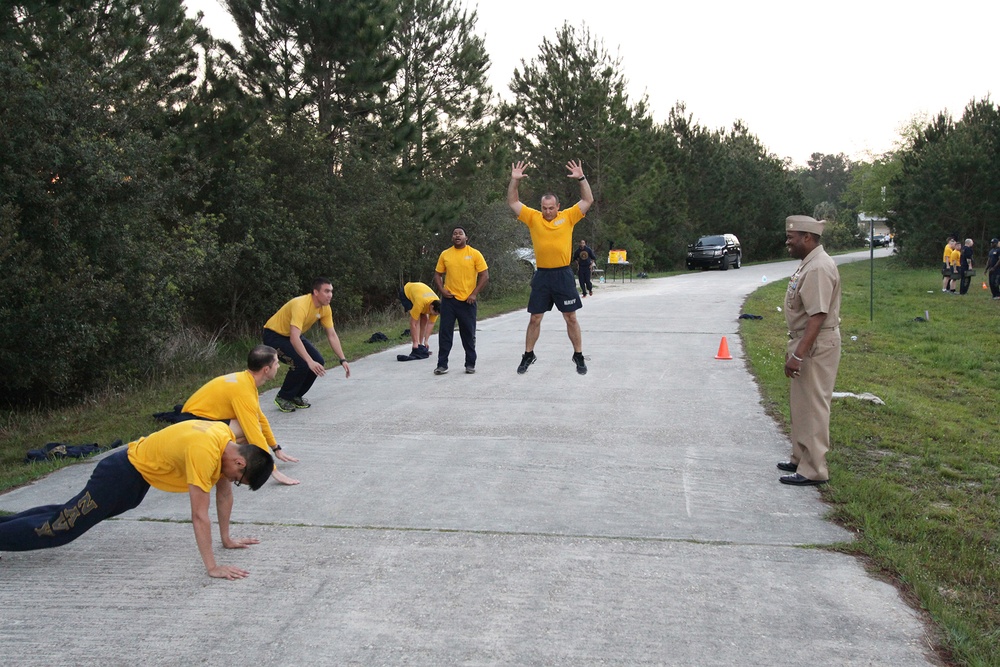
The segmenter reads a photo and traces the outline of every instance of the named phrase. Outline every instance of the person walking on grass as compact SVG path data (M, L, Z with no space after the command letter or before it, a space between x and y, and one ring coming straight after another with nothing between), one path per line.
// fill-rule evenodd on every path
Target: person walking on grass
M468 245L468 236L464 227L456 226L452 233L452 247L440 254L435 270L434 282L441 294L438 359L434 374L441 375L448 373L449 358L453 343L455 322L458 322L460 335L465 354L465 373L470 374L475 373L477 357L476 346L477 296L489 281L488 265L482 253Z
M951 280L949 286L949 293L956 294L960 283L961 273L961 263L962 245L956 238L951 244L951 253L950 258L952 271Z
M1000 265L1000 239L994 237L991 241L991 248L988 254L985 269L988 279L989 286L993 300L1000 300Z
M949 236L943 251L943 257L942 274L943 278L942 287L942 292L949 292L952 273L953 269L951 260L953 247L955 241L954 237Z
M582 300L576 289L573 273L570 267L573 227L584 218L595 200L580 161L571 160L566 164L567 177L578 180L580 189L580 201L567 209L559 210L560 201L554 193L546 193L541 198L539 211L522 204L519 199L519 183L525 177L526 163L522 161L512 164L507 194L508 204L519 220L528 227L534 249L537 267L532 279L528 305L529 321L526 333L525 351L516 372L523 375L536 360L533 350L539 336L542 318L554 305L562 313L574 351L572 359L579 374L587 374L587 368L582 350L582 337L576 311L582 307Z
M326 372L324 359L314 345L302 335L318 322L324 328L329 344L345 371L345 378L350 378L350 369L334 326L330 304L333 296L333 289L330 280L321 277L314 280L311 293L296 297L284 304L264 325L263 343L278 350L279 359L291 366L274 401L281 412L293 412L297 409L306 409L311 405L304 397L318 377L324 376Z
M966 239L960 252L959 273L959 294L963 295L967 294L971 283L971 277L973 273L973 246L974 244L972 239Z

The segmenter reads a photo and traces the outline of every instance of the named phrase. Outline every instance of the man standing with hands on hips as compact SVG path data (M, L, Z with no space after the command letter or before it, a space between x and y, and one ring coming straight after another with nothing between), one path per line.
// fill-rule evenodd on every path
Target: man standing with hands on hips
M519 200L518 188L527 165L522 160L512 165L507 197L509 206L529 230L536 258L536 270L532 280L528 308L530 317L527 329L525 351L516 372L523 374L536 359L533 349L539 336L542 317L554 306L563 314L568 334L574 349L573 360L580 375L588 373L582 350L582 335L575 311L582 307L582 299L577 293L573 273L570 267L573 229L593 204L594 198L580 161L571 160L567 163L568 177L579 181L581 198L576 204L564 210L559 211L559 198L553 193L546 193L541 198L541 211L536 210L522 204Z
M780 477L780 483L801 486L825 484L830 478L825 455L830 447L829 425L832 396L841 354L840 323L841 284L838 269L821 244L825 222L801 215L786 217L786 245L791 256L802 261L790 279L786 293L784 313L789 334L784 372L791 379L790 406L792 451L790 460L777 463L778 469L791 473Z

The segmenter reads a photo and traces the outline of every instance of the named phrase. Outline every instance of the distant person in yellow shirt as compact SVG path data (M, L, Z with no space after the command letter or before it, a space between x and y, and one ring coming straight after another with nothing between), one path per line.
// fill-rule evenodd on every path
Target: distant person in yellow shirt
M944 248L943 255L943 260L942 273L943 279L942 288L942 292L948 292L949 290L951 280L952 270L951 258L953 246L955 240L954 237L949 237Z
M130 444L99 461L83 490L65 504L41 506L13 515L0 517L0 551L27 551L62 546L74 540L103 520L119 515L138 506L151 486L166 492L189 494L195 539L207 573L211 577L233 580L247 577L249 572L238 567L218 564L214 558L209 512L211 488L215 487L217 512L222 546L227 549L241 549L260 542L255 538L234 538L229 533L233 500L232 485L246 484L253 490L259 489L267 480L273 468L272 456L257 446L235 444L231 429L224 423L193 420L174 424Z
M542 318L554 305L563 314L568 334L574 349L573 360L580 375L588 373L582 349L582 335L575 311L582 307L582 300L576 290L573 273L570 267L573 229L593 204L594 198L580 161L571 160L567 163L568 177L579 181L581 199L568 209L559 210L559 199L553 192L541 196L541 211L522 205L519 199L519 182L525 175L526 163L522 161L512 165L507 194L508 204L521 222L527 225L533 244L536 260L536 270L532 280L528 308L530 316L526 334L525 351L516 372L523 374L536 359L533 349L539 336Z
M438 362L433 374L442 375L448 372L449 355L453 344L454 328L457 320L465 356L465 373L470 374L475 373L477 357L476 342L477 300L479 294L489 280L488 266L482 253L468 245L468 236L464 227L457 226L452 230L452 247L440 254L435 270L434 283L442 295L440 323L438 338L439 346Z
M258 345L248 353L247 370L216 377L197 390L182 406L182 416L215 421L227 421L234 434L234 440L239 444L253 444L266 450L270 447L275 458L288 462L298 462L296 458L287 455L277 442L267 419L260 407L258 389L265 383L274 379L279 367L279 362L276 349L266 345ZM275 467L272 474L275 480L285 485L295 485L300 482L283 474Z
M330 305L333 294L332 284L325 278L317 278L313 284L311 293L291 299L266 322L263 333L263 343L278 350L281 361L289 364L290 368L274 401L280 411L287 412L309 408L311 404L304 398L317 377L325 376L325 360L312 343L301 335L318 322L325 330L329 344L344 369L346 378L350 378L350 369L334 326Z
M957 294L957 289L959 286L961 275L961 267L962 245L957 239L951 243L951 259L952 275L949 289L952 294Z

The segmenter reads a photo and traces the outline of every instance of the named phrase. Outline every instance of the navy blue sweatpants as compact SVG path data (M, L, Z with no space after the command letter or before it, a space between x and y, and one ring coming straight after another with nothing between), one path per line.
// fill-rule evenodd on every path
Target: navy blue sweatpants
M263 343L278 350L279 360L289 365L289 369L277 396L287 400L303 397L309 390L315 381L317 376L295 350L289 337L283 336L265 327L263 331ZM299 338L310 357L319 363L324 364L325 360L315 347L304 335Z
M453 344L455 323L457 319L461 339L465 353L465 367L475 368L477 357L475 348L477 307L476 303L470 304L464 301L460 301L455 298L443 298L441 302L438 339L439 343L438 367L448 368L448 360Z
M26 551L61 546L72 541L103 520L118 515L136 507L141 503L149 489L149 485L128 459L126 446L98 463L84 489L70 500L61 505L51 505L36 507L14 515L0 517L0 551Z

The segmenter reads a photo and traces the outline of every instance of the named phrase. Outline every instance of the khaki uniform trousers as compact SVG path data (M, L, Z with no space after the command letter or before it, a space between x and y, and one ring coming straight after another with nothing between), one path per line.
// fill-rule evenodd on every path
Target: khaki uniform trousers
M790 461L798 465L797 472L812 480L829 480L826 454L830 448L829 430L831 402L841 354L841 342L839 329L821 330L814 345L801 364L801 371L799 377L791 379L790 392L790 405L792 450ZM787 355L794 353L798 344L798 338L788 341Z

